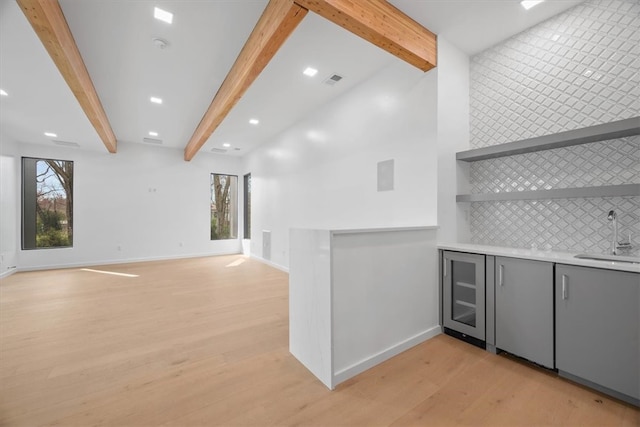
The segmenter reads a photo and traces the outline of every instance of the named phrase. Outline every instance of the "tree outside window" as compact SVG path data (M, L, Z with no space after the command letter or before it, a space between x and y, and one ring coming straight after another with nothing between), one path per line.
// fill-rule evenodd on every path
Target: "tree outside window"
M70 161L45 159L23 158L23 231L22 235L23 249L71 247L73 243L73 181L74 163Z
M211 174L211 240L233 239L237 238L238 207L237 190L237 176L217 174Z

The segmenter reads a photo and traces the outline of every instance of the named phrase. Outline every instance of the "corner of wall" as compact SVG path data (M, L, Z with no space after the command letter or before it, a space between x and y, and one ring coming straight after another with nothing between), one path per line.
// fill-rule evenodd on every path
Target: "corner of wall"
M20 223L19 218L19 182L18 178L20 158L17 155L17 143L10 138L4 135L0 135L0 277L5 277L15 272L18 261L19 233L18 232Z
M468 242L470 238L469 225L469 203L456 203L456 194L465 190L468 185L468 165L456 161L455 153L469 148L469 56L458 49L442 37L438 37L437 129L438 153L438 223L439 227L438 241Z

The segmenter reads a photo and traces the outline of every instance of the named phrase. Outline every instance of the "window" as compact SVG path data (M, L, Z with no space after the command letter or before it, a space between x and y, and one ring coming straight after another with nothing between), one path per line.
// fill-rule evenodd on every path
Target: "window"
M215 174L211 174L211 240L233 239L237 238L238 205L237 192L237 176Z
M72 161L29 158L22 158L22 249L31 249L69 247L73 246L73 175L74 165Z
M244 175L244 231L244 239L251 239L251 173Z

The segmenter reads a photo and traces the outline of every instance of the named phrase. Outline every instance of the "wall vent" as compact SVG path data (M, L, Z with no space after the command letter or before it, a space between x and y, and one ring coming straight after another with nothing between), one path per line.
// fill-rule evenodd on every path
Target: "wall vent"
M327 78L324 82L325 84L333 86L334 85L343 79L343 76L341 76L337 74L332 74L331 76Z
M70 147L79 148L80 146L79 144L75 142L71 142L58 140L53 140L53 143L60 146Z
M226 149L216 148L211 148L210 152L222 154L227 152L227 150Z
M157 139L145 137L143 140L146 144L147 143L159 145L163 144L163 141L159 139Z

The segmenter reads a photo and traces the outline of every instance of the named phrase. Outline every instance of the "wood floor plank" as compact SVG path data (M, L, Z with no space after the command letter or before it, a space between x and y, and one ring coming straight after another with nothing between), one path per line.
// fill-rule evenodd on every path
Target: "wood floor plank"
M640 410L507 356L497 356L441 334L339 385L335 391L329 391L288 352L288 274L239 255L93 267L94 270L130 274L134 278L74 269L18 273L0 281L0 426L192 426L243 425L266 426L303 425L397 426L434 425L559 425L640 426Z

